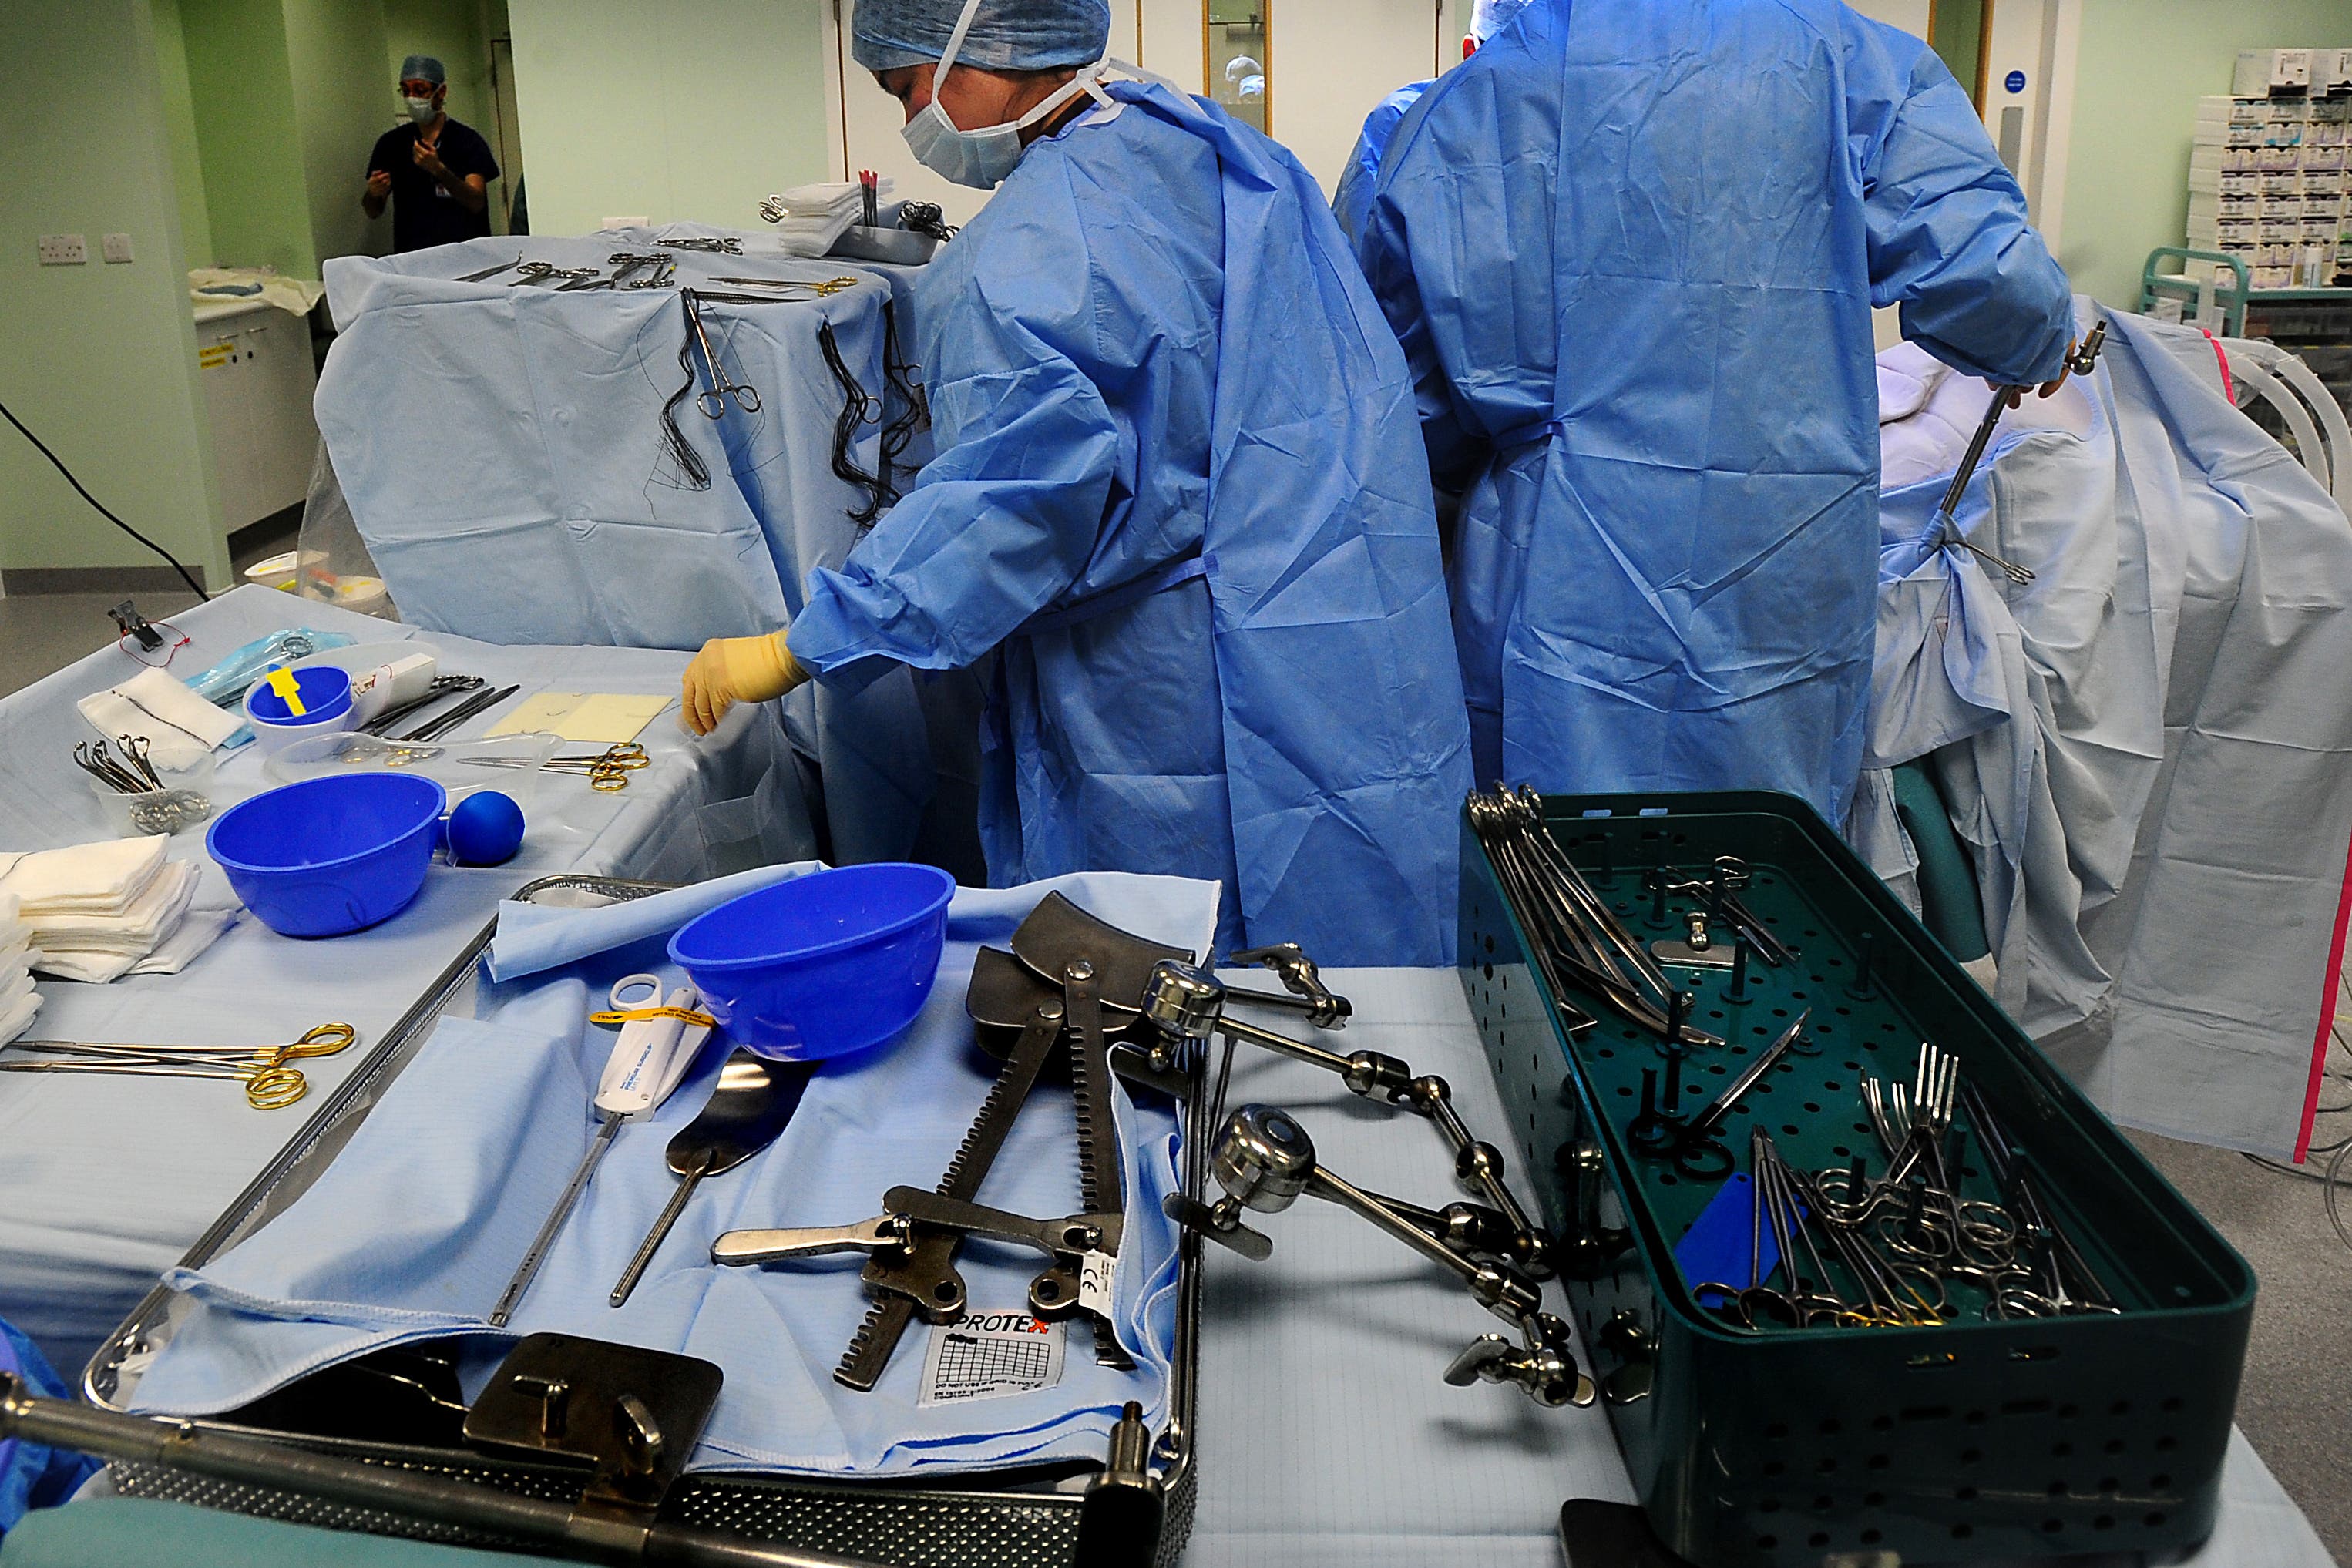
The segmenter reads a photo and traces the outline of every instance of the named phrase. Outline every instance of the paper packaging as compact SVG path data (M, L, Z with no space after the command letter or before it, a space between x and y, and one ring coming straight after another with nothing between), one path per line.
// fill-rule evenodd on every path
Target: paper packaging
M437 664L433 655L416 653L353 675L352 689L356 724L362 726L388 708L424 695L436 674Z
M541 692L526 700L486 734L489 737L536 732L551 733L566 742L611 746L635 741L649 722L675 700L669 696Z
M186 685L163 670L151 667L111 687L79 700L76 706L88 723L111 746L124 734L143 737L149 743L149 756L158 768L185 770L236 733L242 720L196 695Z
M2238 52L2231 92L2239 98L2263 98L2278 92L2307 90L2312 85L2314 50L2307 48L2267 48Z

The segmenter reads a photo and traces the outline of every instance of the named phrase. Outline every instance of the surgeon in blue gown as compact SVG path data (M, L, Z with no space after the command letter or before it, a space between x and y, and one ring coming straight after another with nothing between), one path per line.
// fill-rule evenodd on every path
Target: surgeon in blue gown
M1448 565L1479 774L1578 791L1767 788L1790 791L1841 821L1858 781L1873 648L1878 463L1871 307L1899 307L1903 332L1954 368L2005 384L2050 383L2062 377L2072 322L2068 287L1965 94L1923 42L1827 0L1534 0L1410 110L1389 148L1359 241L1359 256L1412 363L1426 442L1441 486L1468 490Z
M941 669L994 658L982 810L991 879L1001 885L1088 868L1176 873L1225 883L1220 947L1296 940L1327 964L1450 963L1461 802L1472 775L1427 470L1405 361L1314 182L1285 151L1214 108L1107 62L1107 0L859 0L854 53L908 109L909 144L929 167L996 194L924 273L916 317L939 455L836 570L814 571L805 607L786 633L708 644L686 677L688 719L705 728L734 700L762 700L806 677L853 682L887 661Z
M1360 239L1374 192L1379 168L1387 146L1404 116L1435 78L1410 83L1388 95L1367 115L1332 200L1334 214L1351 243ZM1463 41L1465 59L1528 0L1475 0L1470 30Z

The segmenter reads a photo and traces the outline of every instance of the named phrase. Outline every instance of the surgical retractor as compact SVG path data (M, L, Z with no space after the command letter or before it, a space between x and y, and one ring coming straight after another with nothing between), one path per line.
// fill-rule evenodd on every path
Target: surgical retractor
M1495 1335L1484 1336L1457 1358L1447 1373L1448 1382L1513 1382L1544 1405L1590 1404L1594 1396L1591 1382L1579 1372L1570 1349L1565 1323L1542 1311L1540 1288L1524 1273L1504 1262L1480 1263L1455 1251L1380 1196L1368 1192L1319 1165L1313 1143L1303 1127L1286 1112L1262 1105L1244 1105L1227 1116L1212 1151L1212 1172L1227 1197L1219 1205L1273 1214L1289 1208L1300 1196L1315 1197L1349 1209L1461 1280L1478 1304L1520 1331L1527 1343L1523 1350Z
M1354 1094L1409 1111L1433 1124L1454 1155L1457 1180L1507 1218L1514 1232L1507 1256L1538 1280L1551 1278L1550 1240L1508 1189L1503 1154L1494 1145L1474 1138L1452 1103L1450 1085L1439 1075L1416 1075L1403 1061L1376 1051L1363 1050L1343 1054L1229 1017L1223 1008L1233 995L1208 971L1173 959L1156 964L1143 997L1142 1014L1160 1037L1151 1051L1154 1066L1169 1067L1188 1040L1204 1042L1216 1034L1244 1041L1335 1073Z

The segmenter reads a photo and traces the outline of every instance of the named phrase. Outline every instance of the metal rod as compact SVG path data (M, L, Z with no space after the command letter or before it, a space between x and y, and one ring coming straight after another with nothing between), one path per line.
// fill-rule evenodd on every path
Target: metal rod
M635 1523L567 1503L523 1497L410 1470L349 1460L181 1422L102 1411L68 1401L30 1396L16 1378L0 1373L0 1437L97 1455L111 1460L144 1464L397 1514L402 1517L562 1547L565 1555L606 1563L670 1563L687 1568L878 1568L869 1561L789 1548L677 1525Z

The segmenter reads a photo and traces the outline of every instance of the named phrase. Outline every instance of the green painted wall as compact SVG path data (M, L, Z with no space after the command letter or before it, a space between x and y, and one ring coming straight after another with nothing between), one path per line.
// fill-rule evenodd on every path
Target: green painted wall
M1987 0L1937 0L1931 12L1929 44L1971 97L1976 96Z
M213 250L179 0L152 0L160 83L184 246L189 267L213 266Z
M646 214L656 223L686 219L757 228L756 203L765 194L792 184L827 178L824 59L831 34L822 0L684 0L651 6L639 0L509 0L532 230L544 235L592 232L605 215Z
M2082 32L2060 253L2076 288L2114 308L2137 308L2140 271L2151 248L2182 244L2187 215L2187 177L2197 99L2230 90L2236 51L2252 47L2352 46L2352 6L2344 0L2264 0L2255 5L2224 5L2210 0L2083 0Z
M6 61L7 89L0 101L0 399L38 433L101 500L218 585L230 573L200 394L157 43L149 0L8 0L0 5L0 60ZM0 569L157 564L154 557L98 517L14 431L0 427ZM35 254L39 234L84 233L92 258L86 266L39 267ZM129 232L137 259L126 267L97 260L102 233Z
M214 260L219 266L273 266L289 276L317 277L318 272L284 16L278 0L192 0L181 17ZM363 147L353 161L364 162Z
M371 222L360 207L368 155L375 139L399 118L394 72L388 65L384 14L381 0L283 0L284 26L314 253L320 261L335 256L384 253L392 242L390 218Z

